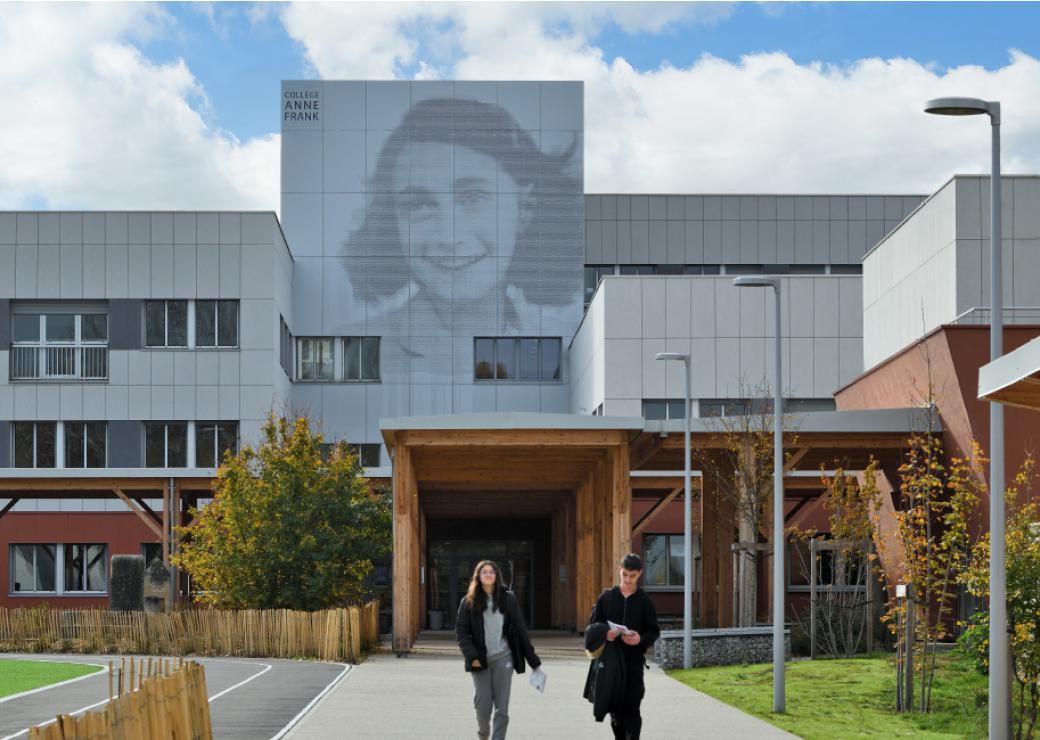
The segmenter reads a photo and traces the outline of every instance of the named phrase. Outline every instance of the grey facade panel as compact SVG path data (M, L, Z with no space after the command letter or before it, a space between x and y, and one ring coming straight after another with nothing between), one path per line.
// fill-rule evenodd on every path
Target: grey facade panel
M7 468L12 466L11 456L12 451L10 422L6 421L0 421L0 468Z
M143 318L142 299L111 299L109 303L109 347L114 350L124 350L141 349L143 344L142 322Z
M10 299L0 299L0 347L7 347L11 342L11 328L10 303Z
M107 453L109 467L130 468L138 468L143 467L142 434L142 423L137 420L108 421L108 428Z

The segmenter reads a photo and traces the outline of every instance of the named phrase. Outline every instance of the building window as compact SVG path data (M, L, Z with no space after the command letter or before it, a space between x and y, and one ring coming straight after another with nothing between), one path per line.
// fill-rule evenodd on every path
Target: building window
M63 549L64 571L63 590L67 592L103 592L107 591L106 552L106 544L66 544Z
M195 300L195 347L238 347L239 302L235 300Z
M658 264L653 266L653 275L670 276L684 275L684 266L675 264Z
M56 422L13 422L14 468L56 468L56 440L57 426Z
M601 280L604 276L615 274L613 265L586 265L584 269L584 306L587 308Z
M287 376L291 377L293 364L292 359L292 335L284 319L284 317L280 316L280 363Z
M233 455L237 453L238 422L196 422L196 455L195 466L203 468L215 468L222 464L225 452L229 452Z
M159 300L157 301L145 301L145 319L146 347L188 347L188 300Z
M653 275L653 265L620 265L620 275L625 276L648 276Z
M12 318L12 339L10 365L10 378L15 380L36 379L49 379L53 380L80 379L94 380L107 378L108 316L104 313L67 312L43 314L36 312L24 312L24 307L15 306Z
M103 544L11 544L10 549L11 560L10 593L29 594L38 593L61 594L107 593L107 546Z
M682 586L684 582L684 536L680 534L643 534L644 554L644 584L649 587L669 587Z
M474 339L474 379L481 380L550 381L561 379L561 357L562 339L555 337L479 337Z
M834 264L830 266L830 274L835 275L862 275L862 264Z
M725 267L725 274L730 275L755 275L763 273L763 266L760 264L727 264Z
M333 339L329 337L302 337L297 339L297 354L299 365L297 371L297 379L307 381L334 380L334 369Z
M380 466L380 449L381 445L377 443L348 443L348 447L353 454L357 457L361 466L367 468Z
M14 544L10 546L11 576L11 593L54 593L57 589L56 545L51 544Z
M353 443L347 442L346 445L351 454L355 456L361 466L366 468L379 467L380 463L380 451L381 445L378 443ZM320 447L321 459L327 461L337 443L331 443L321 443Z
M681 399L647 399L643 401L643 419L650 420L681 419L685 418L685 401Z
M379 356L380 344L379 337L368 336L364 337L344 337L344 352L345 380L379 380L380 374L380 360Z
M145 561L145 567L148 568L157 558L161 563L163 558L162 545L161 543L142 543L141 548L141 553Z
M721 265L717 264L698 264L696 265L686 265L684 269L684 274L689 275L719 275L721 270Z
M153 468L187 467L187 423L183 422L176 423L145 423L145 466Z
M107 426L105 422L63 422L65 468L101 468L106 467L106 438Z
M699 404L699 416L703 418L726 417L738 417L748 415L756 415L773 414L773 399L757 398L755 399L700 399ZM784 413L810 413L828 411L833 411L837 408L832 398L793 398L784 400Z

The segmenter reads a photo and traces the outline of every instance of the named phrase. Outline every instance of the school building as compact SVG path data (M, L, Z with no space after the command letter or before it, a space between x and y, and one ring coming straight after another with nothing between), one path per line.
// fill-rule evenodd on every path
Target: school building
M774 306L771 292L733 287L734 275L766 275L780 278L782 389L791 432L785 483L786 526L826 528L824 470L860 470L875 456L890 507L901 455L911 431L941 434L952 455L988 441L986 403L978 400L978 370L988 360L988 177L956 174L930 194L759 194L679 194L585 193L584 90L581 82L284 81L282 88L281 210L274 212L0 212L0 605L76 606L106 603L110 556L127 553L168 558L190 507L205 500L222 452L255 442L269 410L305 412L328 438L354 445L369 477L393 483L393 566L376 573L391 591L394 647L405 651L429 624L449 626L477 558L496 558L536 628L579 629L599 590L612 582L620 555L634 549L646 558L644 585L666 617L681 613L683 574L683 416L689 412L694 450L693 531L695 618L700 626L732 626L737 619L738 541L769 543L773 532L743 533L707 462L723 460L726 426L772 412ZM1004 178L1005 348L1009 352L1040 336L1040 177ZM1040 417L1027 409L1007 409L1007 468L1012 472L1040 435ZM1035 394L1036 342L1024 365L1006 369L997 385ZM687 408L682 363L654 360L659 351L690 354L692 384ZM803 574L791 567L785 599L796 605L808 590ZM769 578L761 577L755 613L768 619Z

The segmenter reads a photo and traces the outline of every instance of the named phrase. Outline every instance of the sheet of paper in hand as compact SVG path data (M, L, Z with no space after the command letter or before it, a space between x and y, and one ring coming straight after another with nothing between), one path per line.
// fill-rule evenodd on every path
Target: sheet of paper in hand
M633 633L634 631L630 629L626 626L619 624L613 622L608 620L607 624L609 628L613 630L618 631L623 635L628 635Z
M544 694L547 676L545 672L539 667L532 672L529 680L532 686L540 692Z

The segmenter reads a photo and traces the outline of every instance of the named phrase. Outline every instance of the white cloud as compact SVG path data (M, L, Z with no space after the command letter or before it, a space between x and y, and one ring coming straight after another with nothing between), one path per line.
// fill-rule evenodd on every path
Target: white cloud
M47 207L77 209L217 209L222 208L273 209L278 201L279 138L273 135L241 142L207 122L205 93L183 60L159 65L144 57L133 43L168 33L175 22L163 11L153 6L112 4L94 5L20 4L5 6L0 16L0 84L6 111L0 131L0 208Z
M1010 50L1008 64L994 71L968 65L945 71L909 58L859 60L847 65L797 64L783 52L749 54L735 63L706 56L683 68L667 66L640 72L622 58L609 59L596 43L595 32L609 21L627 29L657 32L682 24L711 23L725 17L729 7L605 4L576 5L512 4L420 5L392 3L377 9L307 4L288 6L283 15L288 32L302 45L317 73L326 78L394 77L406 69L420 69L418 76L465 79L580 79L586 82L586 189L591 192L839 192L930 193L954 172L988 172L989 138L984 121L941 119L920 112L925 99L954 93L1002 100L1004 108L1004 169L1010 172L1040 172L1040 61Z

